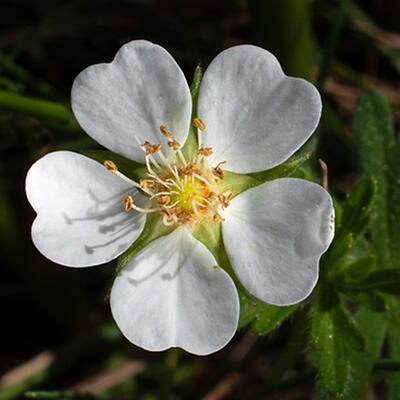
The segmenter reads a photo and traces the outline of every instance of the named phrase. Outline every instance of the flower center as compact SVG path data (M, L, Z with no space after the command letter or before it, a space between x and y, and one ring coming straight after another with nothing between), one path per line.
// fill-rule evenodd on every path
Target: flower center
M108 160L103 163L109 171L116 174L142 190L149 197L151 208L141 208L134 203L132 196L127 196L124 201L124 207L126 211L134 210L145 213L160 212L165 225L195 223L207 217L211 217L216 224L224 220L219 213L228 206L233 192L220 193L220 181L224 179L224 174L221 167L226 161L221 162L215 167L209 167L206 158L212 154L212 149L202 147L202 133L206 129L204 123L196 118L193 123L198 133L198 155L188 163L180 149L180 145L164 125L160 127L160 131L169 139L168 144L172 157L167 158L163 153L161 145L146 142L140 145L146 153L145 157L148 179L141 179L139 183L131 180L119 172L115 164ZM154 159L156 154L159 160Z

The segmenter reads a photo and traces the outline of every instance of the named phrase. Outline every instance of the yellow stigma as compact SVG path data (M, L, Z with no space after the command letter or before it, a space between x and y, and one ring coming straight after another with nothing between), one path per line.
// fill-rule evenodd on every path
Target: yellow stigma
M182 187L181 191L177 193L170 196L171 200L171 204L177 202L176 206L186 211L191 211L200 212L208 206L205 200L207 197L208 191L206 187L204 182L196 178L189 177L181 176L178 183L180 183Z

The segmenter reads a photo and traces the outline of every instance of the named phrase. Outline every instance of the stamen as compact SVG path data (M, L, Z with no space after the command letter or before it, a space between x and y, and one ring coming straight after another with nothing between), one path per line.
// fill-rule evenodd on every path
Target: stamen
M174 224L175 222L172 218L171 216L169 219L167 215L164 215L163 218L163 224L167 226L170 226Z
M117 171L117 167L116 167L115 163L110 160L105 160L104 163L103 163L106 168L109 172L114 173Z
M179 200L178 200L173 203L169 205L164 205L163 208L166 209L170 209L176 206L179 202Z
M160 128L160 130L163 134L165 136L168 138L174 138L175 136L174 134L170 133L165 125L161 125Z
M154 187L155 182L152 180L144 179L140 179L140 186L143 188L150 187Z
M191 174L194 170L196 168L196 164L194 163L190 163L188 164L187 164L183 170L183 174L187 175L191 175Z
M124 202L124 208L126 212L127 210L127 212L132 209L133 202L133 198L129 195L125 197Z
M161 150L158 153L159 156L166 166L167 166L178 181L180 180L180 178L177 172L177 171L174 170L168 160L164 155Z
M170 201L170 197L167 195L163 195L158 199L157 200L158 204L161 205L168 205Z
M175 191L169 191L167 192L159 192L151 196L150 199L151 200L159 196L174 194L178 194L179 196L179 192Z
M175 140L171 140L173 141L168 141L168 146L173 149L171 150L177 151L181 147L180 143Z
M185 165L187 164L187 163L185 158L181 150L182 149L178 149L177 153L180 159L184 166Z
M193 121L193 126L201 130L202 131L203 131L207 128L206 127L202 120L198 118L195 118Z
M222 208L224 208L228 207L230 203L228 198L223 195L224 194L220 194L219 193L218 198L222 206Z
M200 175L196 174L198 173L193 173L192 177L194 177L202 181L207 185L211 185L210 184L207 180L208 179L206 179Z
M206 208L208 207L204 204L202 204L198 202L195 200L194 203L200 207L202 207ZM203 200L205 200L204 198Z
M209 192L207 196L208 199L212 202L217 199L218 196L217 195L215 192Z
M199 147L198 153L199 155L206 156L206 157L211 155L212 153L213 155L213 151L211 147L205 147L207 148L202 147L200 149Z
M192 204L193 211L194 211L196 215L198 214L197 205L196 207L196 203L193 199Z
M163 185L168 188L170 185L158 177L158 175L152 170L150 166L149 159L150 156L146 156L145 159L146 166L149 172L148 175L153 178L157 180L157 181Z
M213 175L222 180L223 178L224 180L224 173L222 169L221 170L220 165L226 164L226 161L221 161L223 162L218 163L216 167L211 168Z
M170 182L170 184L175 186L181 191L185 190L184 189L183 185L179 185L177 181L176 181L171 178L169 178L165 181Z
M117 167L114 162L110 160L106 160L105 162L104 160L104 165L107 169L107 170L116 175L125 181L138 188L141 189L148 194L152 195L152 192L144 188L143 189L141 185L127 177L125 175L118 171Z
M149 142L147 141L140 146L144 147L146 150L146 156L152 154L159 152L162 148L161 144L155 144L153 145Z
M225 220L220 214L216 213L213 217L213 222L217 224L223 221L225 221Z
M136 210L137 211L144 213L149 213L157 211L157 209L153 209L149 208L150 209L144 209L135 205L133 201L133 200L132 196L129 195L125 197L124 202L124 207L125 211L128 211L132 209L132 208Z

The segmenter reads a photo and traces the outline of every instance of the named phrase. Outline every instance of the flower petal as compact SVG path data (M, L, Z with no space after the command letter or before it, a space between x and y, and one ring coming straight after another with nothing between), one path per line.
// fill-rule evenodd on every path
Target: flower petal
M52 152L38 160L29 170L26 180L26 191L28 199L38 215L32 226L32 238L35 245L42 254L54 262L71 267L91 266L107 262L117 257L127 249L139 235L145 225L145 215L131 211L127 214L122 206L126 194L143 197L129 184L109 172L99 163L79 154L67 151Z
M319 93L313 85L303 79L288 77L284 74L278 61L272 54L265 50L251 45L242 45L225 50L214 59L204 74L199 93L198 114L207 127L204 136L204 145L212 147L215 153L210 157L210 162L215 163L226 160L226 169L238 173L248 173L270 169L288 159L310 136L318 124L321 112L321 101Z
M139 163L144 161L144 151L137 145L148 141L154 144L159 143L167 146L167 139L160 133L160 125L166 125L170 132L176 135L175 139L183 144L187 136L190 122L191 110L191 96L186 80L181 70L169 53L161 47L143 40L136 40L123 45L111 63L104 63L91 66L87 68L78 75L73 84L71 96L72 109L78 121L84 130L93 138L107 148Z
M226 345L234 334L237 326L239 313L239 303L237 291L232 280L226 272L216 266L216 260L206 247L194 238L186 227L180 227L169 235L157 239L135 256L116 278L111 293L111 309L115 320L124 335L133 343L147 350L160 351L173 347L180 347L193 354L204 355L217 351Z
M299 302L310 294L318 279L318 266L320 257L327 249L333 238L334 232L333 216L334 212L330 195L321 186L301 179L284 178L271 181L242 193L232 200L230 205L224 214L223 231L223 240L233 268L239 279L249 292L267 303L284 306Z

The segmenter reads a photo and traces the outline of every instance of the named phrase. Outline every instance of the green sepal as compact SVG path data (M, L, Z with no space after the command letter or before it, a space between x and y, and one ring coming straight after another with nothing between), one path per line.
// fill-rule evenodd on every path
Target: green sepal
M240 174L228 171L224 171L224 178L220 183L221 192L233 190L233 197L244 191L262 184L268 181L293 175L305 161L309 159L310 155L309 153L296 156L294 156L282 164L271 169L264 171L246 174Z
M195 238L204 244L215 257L219 266L223 268L232 278L238 291L240 303L240 313L238 329L244 327L253 321L253 331L258 334L264 335L277 328L301 303L286 307L279 307L268 304L253 296L245 289L236 276L233 270L224 246L222 237L221 224L215 224L210 217L205 223L194 225L192 229L192 233Z
M122 269L136 254L155 240L172 232L177 227L173 226L168 226L164 225L162 218L159 213L153 213L147 215L145 225L140 235L132 245L119 257L116 272L117 275Z
M121 172L129 178L133 180L138 181L141 179L148 179L147 170L145 165L131 160L125 157L107 150L86 150L81 152L82 154L99 162L103 164L105 160L110 160L115 163L119 171Z
M190 91L192 99L192 103L191 124L190 124L188 136L184 145L182 148L182 151L187 160L192 160L196 156L198 149L197 129L192 125L192 121L197 117L198 99L199 91L202 78L202 70L199 64L195 69L192 82L190 87Z
M365 340L358 327L347 311L340 302L337 292L328 285L324 285L319 288L317 300L315 305L311 333L312 342L318 353L318 368L320 376L324 386L335 396L340 397L345 393L350 382L350 360L348 354L349 349L360 351L365 350Z

